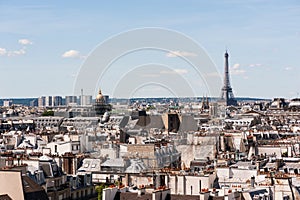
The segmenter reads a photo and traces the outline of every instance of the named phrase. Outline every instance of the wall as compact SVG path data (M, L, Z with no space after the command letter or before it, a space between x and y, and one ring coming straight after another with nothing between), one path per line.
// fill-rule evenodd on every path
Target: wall
M191 193L191 186L193 186L192 191L192 195L199 195L200 185L200 180L201 182L201 188L211 188L212 185L214 180L215 180L216 175L212 174L213 175L205 176L177 176L177 190L176 187L176 176L170 176L169 188L171 189L171 194L177 194L184 195L182 194L190 195ZM164 179L167 180L167 179L168 178Z
M136 155L134 154L138 153L139 157L148 157L152 158L156 157L154 155L155 149L154 144L145 144L141 145L129 145L127 146L128 154Z
M0 195L3 194L7 194L13 199L20 200L24 199L23 187L22 185L21 172L15 171L0 171Z
M115 188L109 188L103 189L102 200L113 200L118 190L116 186Z
M159 190L153 191L152 196L152 200L166 200L170 199L170 189L165 189L167 190Z
M5 158L0 157L0 168L4 167L5 165Z

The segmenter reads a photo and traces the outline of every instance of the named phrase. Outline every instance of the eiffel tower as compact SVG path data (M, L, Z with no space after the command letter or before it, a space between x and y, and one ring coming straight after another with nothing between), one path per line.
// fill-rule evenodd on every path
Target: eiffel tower
M225 63L224 80L224 84L221 91L221 100L224 101L226 106L236 106L237 104L236 98L235 100L233 93L231 85L230 87L229 70L229 66L228 61L229 55L226 49L225 56Z

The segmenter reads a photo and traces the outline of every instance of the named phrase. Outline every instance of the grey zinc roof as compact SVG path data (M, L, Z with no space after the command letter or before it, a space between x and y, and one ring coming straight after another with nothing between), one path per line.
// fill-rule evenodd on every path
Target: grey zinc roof
M162 128L164 128L163 119L162 121L162 116L160 115L153 115L149 116L146 116L146 118L140 117L140 118L137 123L135 127L135 129L144 128L144 129L148 129L148 130L152 128L164 129Z
M193 116L187 115L182 115L181 117L182 119L180 124L179 131L184 131L182 132L189 131L197 131L198 129L197 123Z
M250 195L252 199L253 199L255 195L258 195L267 193L269 192L265 189L255 189L247 191Z
M128 124L130 116L124 116L121 121L119 125L120 128L123 128Z
M146 168L146 167L144 163L139 159L131 159L130 162L130 166L124 171L127 173L139 173L147 169Z
M124 162L122 158L118 158L114 159L109 159L102 163L101 166L102 167L124 167Z
M100 163L101 165L101 160L99 159L85 158L83 161L83 162L82 166L77 170L81 171L85 171L89 172L96 171L101 171L101 168Z

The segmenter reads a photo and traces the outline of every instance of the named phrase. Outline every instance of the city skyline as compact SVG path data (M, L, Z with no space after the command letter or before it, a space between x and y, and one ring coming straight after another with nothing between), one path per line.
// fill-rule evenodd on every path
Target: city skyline
M4 75L0 80L2 87L0 98L36 97L46 95L73 95L73 88L76 77L87 56L102 42L115 35L133 29L147 27L158 27L177 31L190 37L202 47L215 64L219 74L223 77L224 61L223 56L226 48L229 52L230 78L232 88L236 97L256 97L269 98L276 97L295 98L299 96L299 79L300 71L297 55L300 49L300 28L298 24L300 17L300 4L296 1L238 1L233 0L224 2L213 1L209 2L197 1L179 2L181 1L163 2L155 1L144 3L135 1L114 3L96 2L89 4L74 2L45 1L41 2L29 1L24 2L14 1L0 3L1 19L0 36L0 69ZM172 53L153 51L136 52L121 59L112 65L111 69L95 88L101 87L104 93L110 95L113 88L111 83L119 79L134 66L151 63L162 63L170 68L170 71L159 71L165 75L175 73L186 79L195 91L195 95L200 96L208 94L198 77L193 74L190 66L183 62L177 57L181 55L188 57L198 56L193 52L185 52L180 49L175 49ZM134 97L152 97L164 95L169 96L168 91L163 89L158 85L148 85L137 92Z

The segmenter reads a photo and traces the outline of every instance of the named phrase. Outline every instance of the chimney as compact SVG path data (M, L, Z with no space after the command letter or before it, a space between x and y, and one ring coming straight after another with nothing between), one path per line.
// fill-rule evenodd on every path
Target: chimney
M260 169L260 165L261 161L256 161L256 169L259 173Z
M282 159L276 159L275 164L276 162L276 171L278 171L280 167L281 167L283 162L282 163Z
M157 190L153 191L152 196L152 200L170 200L171 198L171 194L170 189L164 189L162 190Z
M200 179L199 181L199 192L200 194L202 187L202 183Z
M219 192L219 191L216 190L216 188L213 188L213 190L211 194L213 196L217 197Z
M70 153L66 153L62 156L63 158L63 170L68 174L75 174L74 171L76 169L73 169L77 167L76 166L74 162L74 161L76 158L73 154L69 152Z
M175 194L177 194L178 190L178 175L175 175ZM200 185L200 191L201 189L201 183Z
M145 187L143 186L141 187L139 187L138 190L138 197L140 197L145 194Z
M251 187L254 188L255 186L255 177L253 175L251 178Z
M200 193L200 200L208 200L210 195L210 193L208 189L204 188L203 188Z

